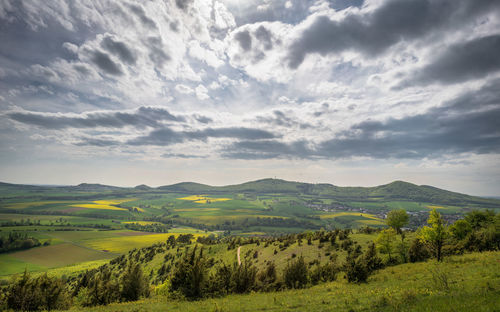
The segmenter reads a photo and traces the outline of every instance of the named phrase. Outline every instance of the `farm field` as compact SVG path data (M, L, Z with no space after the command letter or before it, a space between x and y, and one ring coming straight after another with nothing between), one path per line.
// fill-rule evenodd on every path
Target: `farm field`
M221 235L263 236L338 228L385 227L384 217L390 210L403 208L411 213L412 227L423 225L431 208L437 208L451 223L469 210L482 207L500 211L500 201L472 198L460 194L435 191L425 200L416 200L408 194L421 194L424 198L429 190L400 181L376 188L346 188L343 194L336 188L269 179L239 185L224 187L211 187L186 183L179 185L140 190L134 189L102 187L84 187L42 188L3 184L0 188L0 236L6 237L11 233L27 235L49 245L27 250L0 254L0 276L21 272L26 268L32 271L40 271L49 268L59 268L105 260L133 249L164 241L171 234L191 233L196 237L210 234ZM262 250L262 259L272 258L273 250ZM450 196L460 199L450 205ZM169 233L154 233L155 227ZM307 252L296 249L294 253Z
M22 272L26 269L33 272L44 271L50 268L59 268L78 265L80 263L96 263L103 264L97 260L107 261L134 248L140 248L164 241L171 235L177 236L181 234L192 234L196 237L210 234L196 229L185 227L176 228L176 233L157 234L127 230L120 230L102 231L90 229L75 231L55 231L53 227L47 226L27 227L21 227L2 228L16 230L22 228L22 232L38 238L43 242L50 241L51 245L37 247L26 250L0 254L0 277Z

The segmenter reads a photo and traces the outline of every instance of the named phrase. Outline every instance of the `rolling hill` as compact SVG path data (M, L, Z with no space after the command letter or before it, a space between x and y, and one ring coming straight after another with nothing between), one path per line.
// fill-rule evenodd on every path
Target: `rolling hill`
M269 194L301 195L334 199L339 202L364 201L401 201L422 202L443 205L465 206L470 205L486 208L500 208L500 199L477 197L450 191L426 185L417 185L402 181L395 181L388 184L372 187L341 187L330 184L314 184L288 181L268 178L234 185L222 186L213 186L191 182L185 182L153 188L144 185L128 188L97 184L82 183L76 186L39 186L16 184L0 183L0 197L10 197L13 193L21 195L53 195L75 193L86 194L90 193L107 195L142 194L146 192L155 193L218 194L230 194L241 193L262 195Z

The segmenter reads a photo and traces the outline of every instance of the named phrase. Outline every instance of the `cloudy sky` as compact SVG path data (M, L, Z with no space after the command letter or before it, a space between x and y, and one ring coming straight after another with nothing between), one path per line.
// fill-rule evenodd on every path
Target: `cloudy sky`
M143 183L155 186L185 181L222 185L269 177L299 181L368 186L403 180L478 195L500 195L500 1L488 0L156 0L141 1L120 0L0 0L0 180L13 183L74 184L86 182L131 186Z

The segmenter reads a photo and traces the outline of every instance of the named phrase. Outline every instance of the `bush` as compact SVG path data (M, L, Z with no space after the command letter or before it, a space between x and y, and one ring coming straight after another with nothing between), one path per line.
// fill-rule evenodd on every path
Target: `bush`
M285 285L289 288L303 288L307 285L309 272L303 257L301 256L295 260L289 262L284 270L283 277Z
M232 291L236 293L246 293L250 291L254 288L257 271L257 269L246 260L242 265L238 265L236 262L233 266L233 270L231 278L232 280Z
M123 275L121 281L122 288L121 293L121 299L124 301L133 301L137 300L141 297L149 297L149 285L146 279L143 274L140 264L134 264L130 263Z
M336 280L337 273L339 272L339 268L334 261L333 262L329 262L323 265L318 264L313 270L311 270L310 276L311 282L314 286L320 282L328 282Z
M375 245L372 242L369 246L366 252L362 255L361 253L361 249L359 245L357 247L350 251L343 266L343 270L345 271L345 277L349 282L353 283L357 283L366 282L370 274L374 271L383 267L382 260L378 257Z
M262 291L270 291L278 289L280 286L277 278L277 274L276 267L274 263L275 262L269 262L264 270L260 271L257 276L257 288Z
M7 308L19 311L34 311L60 309L67 309L70 305L70 298L64 287L64 283L61 279L47 277L47 273L36 278L31 278L29 274L26 270L20 279L15 279L7 289L6 302Z
M430 253L426 246L422 243L420 239L416 238L411 243L408 251L409 257L409 261L413 263L413 262L417 262L424 261L429 258L430 258Z
M222 296L230 293L232 289L232 267L224 263L216 268L216 272L211 275L209 281L208 289L208 293L213 296Z
M205 288L207 269L205 261L203 257L203 249L197 254L196 245L192 252L189 254L187 250L184 256L177 263L171 279L171 291L174 296L178 294L188 299L198 299L203 297Z

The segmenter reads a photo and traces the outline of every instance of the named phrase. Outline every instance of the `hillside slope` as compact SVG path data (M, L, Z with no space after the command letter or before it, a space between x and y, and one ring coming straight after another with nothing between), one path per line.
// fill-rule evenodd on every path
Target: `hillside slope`
M334 282L322 284L308 289L243 295L231 295L226 297L192 302L186 301L173 301L161 296L130 303L114 304L105 307L85 308L85 311L178 311L186 312L195 311L371 311L496 311L500 305L500 277L497 272L500 268L500 252L477 253L451 257L441 264L430 262L406 264L386 268L376 273L364 284L348 284L342 279ZM77 307L71 311L80 311Z

